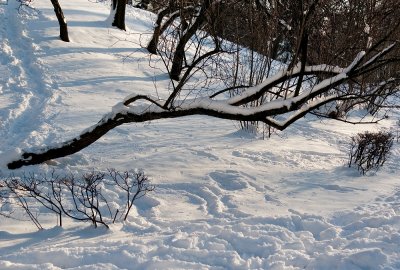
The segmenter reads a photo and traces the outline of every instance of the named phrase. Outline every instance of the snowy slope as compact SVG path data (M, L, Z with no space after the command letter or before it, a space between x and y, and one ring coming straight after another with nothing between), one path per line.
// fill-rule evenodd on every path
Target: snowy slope
M238 132L233 122L198 116L118 127L91 146L79 153L44 165L26 167L14 173L6 169L6 162L19 149L51 144L70 138L96 122L118 102L133 92L166 95L169 81L158 58L149 56L141 47L151 31L154 14L130 8L127 15L129 32L125 33L109 27L106 21L109 11L105 4L82 0L60 1L69 25L71 44L58 41L58 26L49 1L34 0L35 10L25 9L18 15L16 0L9 0L9 5L0 5L0 168L2 177L23 172L48 173L52 171L80 173L95 169L105 171L108 167L124 171L142 167L156 186L156 191L138 201L128 222L114 225L109 231L103 228L95 229L89 225L70 222L63 228L56 228L53 216L42 215L45 230L39 232L28 222L18 222L0 217L0 269L400 269L400 219L399 144L395 143L391 158L379 173L362 177L353 169L346 168L347 144L351 135L366 129L375 130L393 127L400 114L394 115L382 124L373 126L353 126L342 123L308 117L269 139L263 140Z

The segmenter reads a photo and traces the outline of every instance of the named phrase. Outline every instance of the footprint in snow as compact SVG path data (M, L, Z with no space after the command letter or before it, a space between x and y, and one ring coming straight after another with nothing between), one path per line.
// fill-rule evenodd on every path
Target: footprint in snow
M224 171L218 171L212 172L208 175L215 181L216 181L221 188L227 190L237 190L244 189L248 187L248 185L247 181L243 180L244 176L242 175L237 171L231 170L228 170Z
M265 193L264 198L266 202L275 203L277 205L282 205L282 203L277 199L270 195L266 194Z
M341 186L332 184L309 184L313 186L322 188L328 190L336 191L342 193L344 193L356 191L365 191L368 189L362 188L358 188Z
M204 157L209 159L213 161L216 161L220 159L216 156L208 152L201 150L193 150L192 152L193 154L198 156L200 157Z

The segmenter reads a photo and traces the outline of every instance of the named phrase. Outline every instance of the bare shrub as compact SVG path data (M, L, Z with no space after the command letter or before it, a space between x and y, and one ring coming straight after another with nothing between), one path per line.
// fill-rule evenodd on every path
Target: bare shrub
M156 69L160 68L156 61L162 63L161 71L169 75L171 80L165 89L159 89L156 82L152 92L145 95L139 89L115 106L112 113L107 113L96 123L73 138L50 146L45 145L24 150L7 165L10 170L24 166L38 164L73 154L87 147L118 126L125 124L200 115L235 121L261 122L275 129L282 131L308 114L316 113L317 109L328 104L343 106L343 112L370 104L369 111L375 113L377 109L397 108L390 100L399 94L400 37L400 0L372 1L339 1L335 0L313 1L228 1L202 0L196 1L179 1L178 17L171 9L164 18L157 17L155 35L168 26L159 38L155 52L159 55L149 64ZM246 61L238 62L236 45L250 50ZM324 109L318 116L333 118L342 121L339 114ZM160 0L162 5L150 3L154 6L167 7L173 0ZM351 123L370 122L369 118L360 117ZM271 59L285 62L278 67ZM235 75L243 69L243 80ZM230 97L228 90L239 90ZM265 56L259 61L255 59L256 55ZM270 62L274 70L267 72ZM143 111L143 101L148 105ZM166 94L160 97L159 90ZM242 44L235 41L248 41Z
M132 173L127 172L121 173L113 169L109 170L112 181L111 183L116 186L120 190L125 193L120 195L125 197L126 205L124 209L121 213L121 217L125 222L133 205L134 201L146 195L150 191L154 191L154 186L150 185L148 178L143 171L136 171Z
M359 133L351 138L349 158L349 167L355 165L361 174L365 175L369 171L373 170L377 171L386 161L388 157L393 141L394 137L392 133L380 131L380 132L373 133L369 132Z
M63 217L67 217L77 221L90 222L96 227L101 224L109 229L109 224L113 223L117 220L126 220L135 201L154 189L146 175L141 171L128 172L128 171L122 173L112 169L107 174L100 172L92 172L84 174L80 177L76 177L72 174L60 177L53 172L50 176L30 174L19 177L14 176L0 182L0 215L10 218L16 218L13 210L7 210L2 206L11 205L10 209L16 208L23 211L35 225L38 229L42 229L38 216L42 210L36 207L31 209L35 202L51 212L57 215L58 225L62 226ZM117 199L109 197L110 190L117 195ZM109 189L105 189L106 185Z
M39 221L39 213L37 209L30 207L32 206L29 194L26 193L26 189L24 185L21 185L21 182L14 178L12 178L5 181L0 181L0 202L1 206L0 211L0 215L8 218L17 219L14 215L15 215L15 210L11 207L11 205L15 206L24 212L29 219L39 230L43 229L43 228Z

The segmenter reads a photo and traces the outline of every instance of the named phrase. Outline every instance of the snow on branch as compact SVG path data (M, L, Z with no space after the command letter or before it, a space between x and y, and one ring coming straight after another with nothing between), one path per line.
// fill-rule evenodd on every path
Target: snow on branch
M376 63L378 58L380 58L388 53L393 49L396 44L397 43L392 43L392 44L385 48L381 51L375 55L361 66L361 68L365 69L372 65L372 64Z
M365 53L361 52L348 67L342 68L325 65L306 66L303 71L299 65L289 71L285 70L278 73L257 86L245 88L241 94L224 100L216 100L210 97L204 97L180 100L174 100L172 106L166 106L167 101L152 96L137 94L131 95L113 107L112 111L104 116L98 123L85 130L78 136L72 139L55 145L22 152L19 159L13 161L8 164L8 169L15 169L27 165L38 164L53 159L71 155L89 146L115 127L123 124L145 122L160 119L175 118L193 115L204 115L224 119L243 121L262 121L278 129L282 130L308 113L329 102L337 100L365 98L375 94L380 95L381 84L376 90L367 91L356 94L343 92L338 90L331 90L366 72L363 66L375 63L394 47L391 46L377 54L364 64L360 66L365 57ZM302 92L296 96L283 96L255 107L240 106L262 95L280 83L289 81L300 76L301 71L305 75L316 75L321 74L325 79L313 86L303 87ZM292 113L286 120L278 121L272 117Z
M301 72L301 67L302 66L298 65L289 71L286 69L279 72L273 76L267 79L262 83L253 87L250 87L244 91L239 95L230 98L227 102L233 105L241 105L258 98L270 88L289 79L299 76ZM313 66L306 66L304 72L305 75L320 74L338 74L342 73L345 69L334 66L324 65L317 65Z
M323 105L338 99L338 95L337 94L333 94L333 95L321 97L322 98L317 98L305 105L300 109L296 111L291 115L287 118L285 120L279 121L270 117L266 117L265 121L264 122L269 125L279 130L283 130L293 123L297 120L303 117L308 113L311 111L320 107ZM349 98L356 97L353 95L349 95L345 98L351 99Z

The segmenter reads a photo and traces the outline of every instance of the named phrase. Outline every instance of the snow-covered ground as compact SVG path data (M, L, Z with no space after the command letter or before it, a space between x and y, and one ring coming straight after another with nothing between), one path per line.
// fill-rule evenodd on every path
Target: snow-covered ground
M128 33L109 28L106 21L109 11L105 4L84 0L60 1L67 19L72 43L64 43L58 39L58 24L49 1L34 0L36 10L24 9L17 13L17 0L9 0L7 5L0 4L0 171L2 177L24 172L47 173L52 171L74 173L115 168L122 171L141 167L156 186L155 191L137 201L129 221L112 225L110 230L70 221L62 228L54 227L54 217L42 215L44 230L38 232L30 222L0 218L0 269L400 269L400 184L399 180L400 146L395 142L391 156L383 169L375 174L361 177L355 169L346 167L349 137L363 130L388 129L395 126L400 114L394 114L380 125L358 126L307 117L286 130L264 140L238 132L233 122L200 116L127 125L116 128L97 142L79 153L47 164L8 171L5 163L20 149L51 144L70 138L96 122L116 104L133 92L166 95L168 79L156 57L150 58L142 46L151 31L155 15L136 9L129 9L127 15Z

